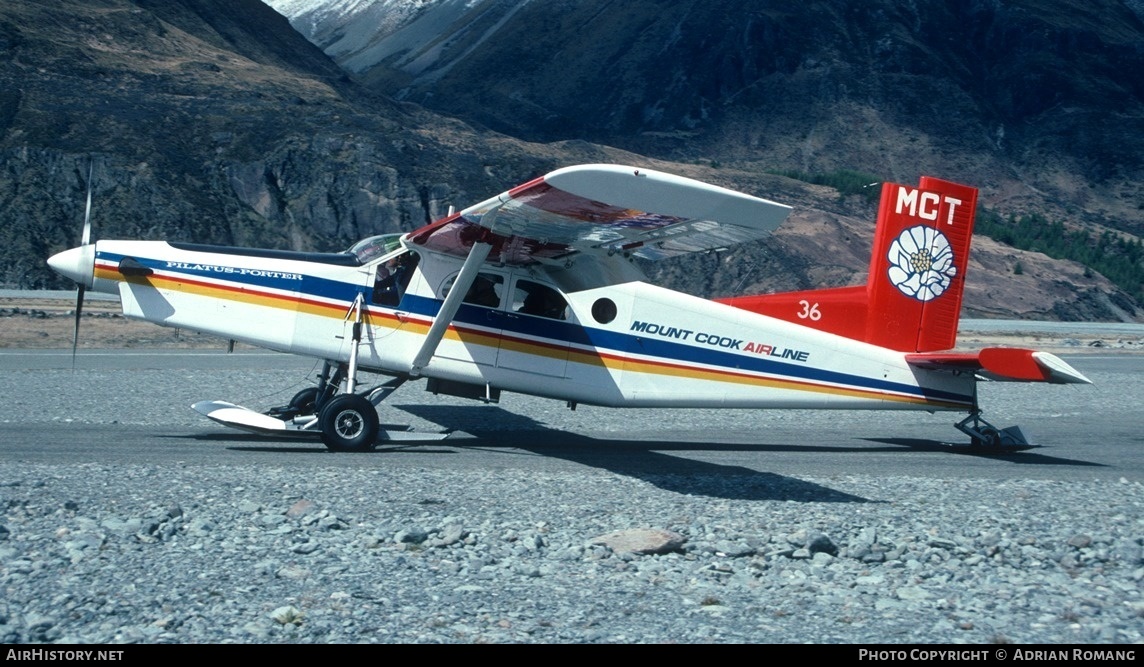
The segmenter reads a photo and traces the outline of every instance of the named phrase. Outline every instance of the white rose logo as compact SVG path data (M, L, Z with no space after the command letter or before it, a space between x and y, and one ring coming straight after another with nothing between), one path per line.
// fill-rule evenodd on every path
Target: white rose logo
M946 237L936 229L921 224L903 231L891 245L888 255L890 266L888 275L892 283L905 295L924 302L937 298L948 288L957 271L951 246Z

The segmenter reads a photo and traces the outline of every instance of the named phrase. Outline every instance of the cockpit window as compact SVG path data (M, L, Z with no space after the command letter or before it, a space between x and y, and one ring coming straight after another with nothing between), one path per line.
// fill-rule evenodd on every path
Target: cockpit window
M463 302L483 306L495 308L500 306L504 280L503 276L493 274L479 273L466 295Z
M401 233L393 233L369 237L354 244L346 252L355 256L361 264L365 264L401 247L400 243Z
M405 252L378 265L371 301L375 304L387 306L398 306L408 286L420 258L415 252Z

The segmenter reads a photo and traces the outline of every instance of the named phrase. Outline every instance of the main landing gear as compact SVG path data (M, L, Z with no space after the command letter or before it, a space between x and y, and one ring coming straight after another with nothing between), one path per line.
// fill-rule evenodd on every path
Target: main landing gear
M411 442L441 440L449 433L413 432L408 426L380 425L376 407L406 381L407 377L396 377L364 391L352 391L350 383L344 382L348 372L347 366L325 363L318 386L299 391L287 405L259 412L224 401L201 401L191 406L199 413L221 424L242 430L268 436L307 437L319 436L329 450L337 452L369 451L374 448L379 440Z
M398 376L362 392L356 389L358 348L361 342L362 322L362 297L359 293L346 318L355 317L348 363L325 362L316 387L302 390L293 397L288 405L274 408L262 413L224 401L201 401L192 405L193 409L216 422L239 429L267 435L300 436L319 435L330 451L367 451L372 449L381 435L387 440L421 441L443 439L447 434L413 434L408 427L399 429L381 428L376 407L407 380L408 376Z
M326 361L317 386L305 389L295 394L288 405L269 410L266 414L288 424L296 424L299 431L318 432L327 448L333 451L368 451L374 447L380 434L380 425L376 406L406 381L405 377L397 377L362 392L337 393L343 384L349 389L353 385L347 381L348 368L345 364L334 365Z

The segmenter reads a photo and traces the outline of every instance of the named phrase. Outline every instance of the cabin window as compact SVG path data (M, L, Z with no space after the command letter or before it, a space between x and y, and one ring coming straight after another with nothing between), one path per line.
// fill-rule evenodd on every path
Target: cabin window
M593 303L591 311L594 319L601 324L607 324L614 320L618 313L616 304L610 298L600 298Z
M492 308L500 308L504 291L505 277L501 275L481 272L477 276L464 297L463 302L469 304ZM442 289L442 298L447 297L456 279L456 275L447 281Z
M563 320L567 319L567 303L563 296L555 289L546 285L528 280L521 279L516 282L513 301L513 312L553 319Z
M411 252L406 252L378 265L371 299L374 304L395 307L399 304L404 295L418 262L418 254Z
M503 276L492 274L479 273L473 284L469 289L464 299L465 303L494 308L499 308L501 303L501 297L504 290L504 280Z

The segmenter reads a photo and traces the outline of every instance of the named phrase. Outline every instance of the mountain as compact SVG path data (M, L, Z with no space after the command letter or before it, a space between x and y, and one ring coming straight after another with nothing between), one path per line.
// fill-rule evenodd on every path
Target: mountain
M935 173L988 187L990 199L1016 209L1043 209L1141 235L1144 231L1139 205L1144 199L1144 27L1141 3L1110 0L1076 3L1047 0L916 0L845 0L796 4L778 0L727 0L719 3L652 0L541 2L514 0L380 0L268 0L290 16L295 26L364 84L380 92L514 136L536 141L584 139L671 160L699 160L815 173L858 168L884 179L911 180L921 173Z
M710 153L712 146L731 145L725 126L734 104L687 131L665 122L622 131L572 108L560 113L570 126L525 124L511 134L487 129L499 113L487 105L485 119L425 108L434 98L452 95L458 82L492 106L518 98L535 104L537 91L503 89L496 78L455 78L458 71L480 72L475 57L494 45L518 46L517 68L525 71L532 39L565 41L561 31L594 25L583 12L592 2L561 4L560 19L530 26L517 21L551 2L507 3L490 0L382 3L407 44L448 33L447 19L466 16L469 30L439 44L452 69L417 51L441 87L393 94L378 85L381 70L347 71L299 34L281 15L255 0L29 0L0 4L0 228L7 242L0 247L0 283L22 287L67 287L43 265L46 256L76 243L82 221L89 165L93 165L93 221L96 238L155 238L301 249L338 250L369 234L413 229L441 215L449 205L465 206L563 165L587 162L631 163L681 174L797 205L794 216L772 239L727 253L653 267L657 279L702 295L861 282L868 258L874 211L870 200L778 174L791 168L829 169L814 133L800 139L809 161L797 163L775 148ZM1007 248L983 238L976 246L966 306L968 314L1069 319L1130 319L1142 313L1126 293L1079 265ZM654 80L663 73L616 50L602 61L598 53L579 55L564 41L565 78L587 82L580 96L598 110L645 66ZM932 173L984 186L986 203L1007 214L1010 191L964 169L976 156L949 143L943 160L909 162ZM906 131L886 120L886 141L863 140L884 150L886 159L835 163L907 182L917 178L900 156ZM597 6L650 29L674 8L673 2ZM360 24L339 26L319 21L318 4L309 15L344 40L354 35L363 46L376 37ZM1028 200L1047 210L1059 205L1054 194ZM1113 180L1079 181L1091 196ZM377 12L378 4L344 2L336 7ZM387 40L391 65L409 56ZM614 84L596 89L601 71L617 73ZM1070 184L1076 173L1061 168L1059 183ZM1131 126L1133 106L1124 103L1125 128ZM553 88L553 103L571 98ZM712 72L696 70L692 78L707 79ZM1135 174L1128 161L1116 173ZM643 96L656 92L642 83Z
M0 225L9 240L0 250L0 281L19 286L65 286L42 262L52 252L77 243L89 165L93 164L94 223L97 237L156 238L339 251L368 234L416 228L442 213L458 197L481 198L502 188L501 167L510 179L531 177L539 162L529 157L524 167L513 163L523 151L505 140L493 147L462 124L365 91L291 27L283 17L256 0L104 0L0 3L0 196Z

